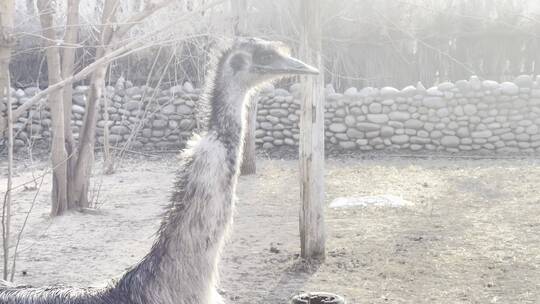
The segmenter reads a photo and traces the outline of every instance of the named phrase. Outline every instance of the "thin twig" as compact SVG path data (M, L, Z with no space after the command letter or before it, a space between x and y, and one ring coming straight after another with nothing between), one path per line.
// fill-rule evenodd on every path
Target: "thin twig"
M10 281L13 281L16 269L16 262L18 250L21 238L24 231L30 215L35 205L36 200L38 195L40 191L45 178L45 176L43 176L38 187L37 188L30 207L27 213L22 226L18 234L15 248L14 249L13 257L12 261L11 274Z
M9 89L10 79L9 71L6 71L7 75L7 82L5 87L3 88L4 96L6 96L7 108L8 138L8 165L7 188L3 203L2 214L2 227L3 247L4 261L3 279L7 281L9 273L9 251L10 235L11 213L11 191L13 171L13 120L11 98L11 94Z

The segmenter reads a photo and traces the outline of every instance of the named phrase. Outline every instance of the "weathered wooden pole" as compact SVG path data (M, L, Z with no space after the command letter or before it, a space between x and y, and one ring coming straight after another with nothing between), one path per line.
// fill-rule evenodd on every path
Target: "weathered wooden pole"
M299 153L300 166L301 190L300 228L301 246L301 256L305 259L311 259L324 260L325 256L324 194L324 93L323 89L324 79L321 56L321 39L320 0L302 0L300 8L302 20L300 42L300 58L305 62L314 66L320 70L320 74L316 76L302 77L304 92L301 107Z

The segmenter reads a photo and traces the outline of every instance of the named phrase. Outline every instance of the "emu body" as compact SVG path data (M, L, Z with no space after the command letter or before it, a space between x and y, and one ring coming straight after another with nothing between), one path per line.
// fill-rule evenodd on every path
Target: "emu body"
M260 84L293 73L317 73L314 69L290 57L281 44L255 39L240 40L216 58L215 70L211 71L206 81L206 97L199 106L201 119L206 130L201 136L195 135L182 153L180 165L170 200L156 240L148 254L137 264L117 281L102 289L58 287L37 288L0 286L0 304L215 304L223 302L216 290L218 265L221 248L232 222L236 187L243 142L244 112L250 92Z

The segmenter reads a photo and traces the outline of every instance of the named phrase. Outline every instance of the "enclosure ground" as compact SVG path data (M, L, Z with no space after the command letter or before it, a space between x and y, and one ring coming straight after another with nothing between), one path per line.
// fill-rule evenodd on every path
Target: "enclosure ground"
M221 268L221 290L230 303L286 303L289 297L301 291L327 291L344 295L350 303L540 303L540 159L473 160L463 159L418 159L385 157L371 160L328 160L326 174L326 203L339 196L393 194L412 202L413 206L397 209L368 207L351 209L327 209L326 220L328 229L327 260L319 266L306 267L297 258L299 249L298 220L299 194L297 161L259 159L257 176L240 177L233 235L223 253ZM75 213L52 220L48 218L50 175L46 176L20 245L16 281L21 284L44 285L67 283L74 285L102 285L140 259L150 247L171 187L176 159L170 157L158 160L127 159L113 176L97 173L93 179L98 211L90 213ZM15 192L15 232L19 228L35 194L34 190L21 187ZM41 174L48 163L38 162L30 165L18 162L15 186ZM5 177L0 178L0 191L5 191Z

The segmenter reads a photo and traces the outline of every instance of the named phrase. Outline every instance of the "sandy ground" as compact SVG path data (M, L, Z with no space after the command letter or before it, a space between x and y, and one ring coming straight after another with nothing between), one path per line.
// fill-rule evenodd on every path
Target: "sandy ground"
M301 291L324 290L344 295L350 303L540 303L540 160L530 159L499 160L435 159L428 160L386 157L372 160L331 160L327 162L326 178L327 204L339 196L393 194L413 202L412 206L401 208L369 207L325 210L328 234L326 263L308 270L298 260L299 244L298 221L299 190L297 176L297 160L259 160L257 176L240 177L234 232L223 254L221 277L223 293L230 303L286 303L290 296ZM100 285L117 276L143 256L150 247L169 193L176 160L171 157L158 160L126 160L114 175L96 174L94 192L98 210L91 214L75 213L53 219L48 218L50 177L46 176L20 243L15 281L22 284L45 285L61 283L72 285ZM15 194L14 230L18 232L36 191L19 187ZM48 163L40 161L32 164L18 162L15 186L42 174ZM5 191L5 177L0 179L0 191ZM0 171L4 172L5 163L0 163Z

